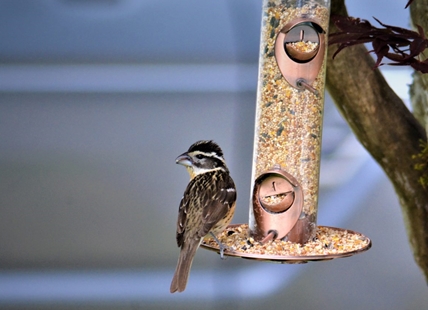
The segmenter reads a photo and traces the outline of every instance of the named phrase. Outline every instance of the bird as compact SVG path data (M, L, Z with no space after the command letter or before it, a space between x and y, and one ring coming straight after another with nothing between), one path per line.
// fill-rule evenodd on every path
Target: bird
M187 151L176 158L176 163L185 166L190 176L190 180L180 202L178 214L176 237L177 245L181 248L176 268L170 287L170 293L181 292L185 290L195 254L205 236L211 234L219 245L221 258L226 247L217 239L216 235L223 231L230 223L234 214L237 195L235 184L226 165L222 150L217 143L211 140L200 140L191 145Z

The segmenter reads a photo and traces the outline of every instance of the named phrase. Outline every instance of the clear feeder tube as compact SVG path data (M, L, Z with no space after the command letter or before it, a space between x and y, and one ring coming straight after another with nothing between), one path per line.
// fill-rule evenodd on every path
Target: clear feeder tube
M263 7L259 67L253 161L252 184L263 174L275 167L279 167L297 180L303 192L303 205L297 222L286 236L280 238L294 242L305 243L315 236L317 215L322 128L326 63L327 34L330 8L330 0L263 0ZM250 208L249 230L252 235L261 237L258 224L252 204Z

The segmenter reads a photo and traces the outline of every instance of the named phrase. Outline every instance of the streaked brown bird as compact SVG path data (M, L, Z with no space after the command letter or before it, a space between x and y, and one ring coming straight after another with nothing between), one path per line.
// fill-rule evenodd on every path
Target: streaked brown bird
M190 175L190 181L180 202L176 233L177 245L181 248L175 273L170 288L171 293L185 291L191 267L196 252L206 234L211 234L219 244L220 252L222 258L225 247L217 240L216 235L225 229L230 222L234 214L236 198L236 188L225 162L221 148L213 141L202 140L195 143L184 153L176 158L176 163L185 166Z

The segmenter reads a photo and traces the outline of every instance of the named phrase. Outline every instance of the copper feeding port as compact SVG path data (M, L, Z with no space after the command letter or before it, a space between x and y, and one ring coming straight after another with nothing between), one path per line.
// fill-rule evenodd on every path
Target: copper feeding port
M280 176L277 175L273 175L266 178L262 183L260 187L259 197L259 201L261 205L264 209L273 213L278 213L283 212L290 208L294 201L295 196L293 188L291 184L287 180Z
M325 32L317 22L301 18L293 21L284 26L278 34L275 43L275 57L281 73L287 82L295 88L303 90L308 90L318 96L319 92L313 85L318 75L324 60L325 50Z
M285 37L284 44L285 50L292 60L299 62L305 62L309 61L314 58L317 53L319 49L319 37L318 32L315 28L315 24L303 22L289 30Z
M274 168L261 174L255 181L253 193L253 212L255 224L255 228L251 233L257 241L263 240L280 239L284 238L297 222L301 214L303 205L303 192L297 180L291 175L276 165Z

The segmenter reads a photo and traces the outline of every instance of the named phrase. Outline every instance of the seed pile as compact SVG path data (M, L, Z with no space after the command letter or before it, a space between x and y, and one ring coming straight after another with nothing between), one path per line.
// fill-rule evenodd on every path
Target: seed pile
M370 246L370 240L363 235L355 232L328 227L320 226L317 227L315 237L310 241L303 245L287 241L277 240L270 241L264 244L256 241L248 234L248 224L242 224L237 226L233 225L229 227L218 236L219 241L225 245L235 253L245 256L245 254L251 254L271 256L282 256L293 257L327 255L336 255L349 253L366 249ZM218 248L218 244L211 236L204 239L203 244L213 248Z
M288 48L289 47L290 47L298 51L306 53L311 52L317 49L318 47L318 43L314 42L306 41L308 42L291 42L286 44Z
M275 205L281 202L286 196L285 192L284 194L271 195L263 197L261 197L262 202L265 204L271 205Z

